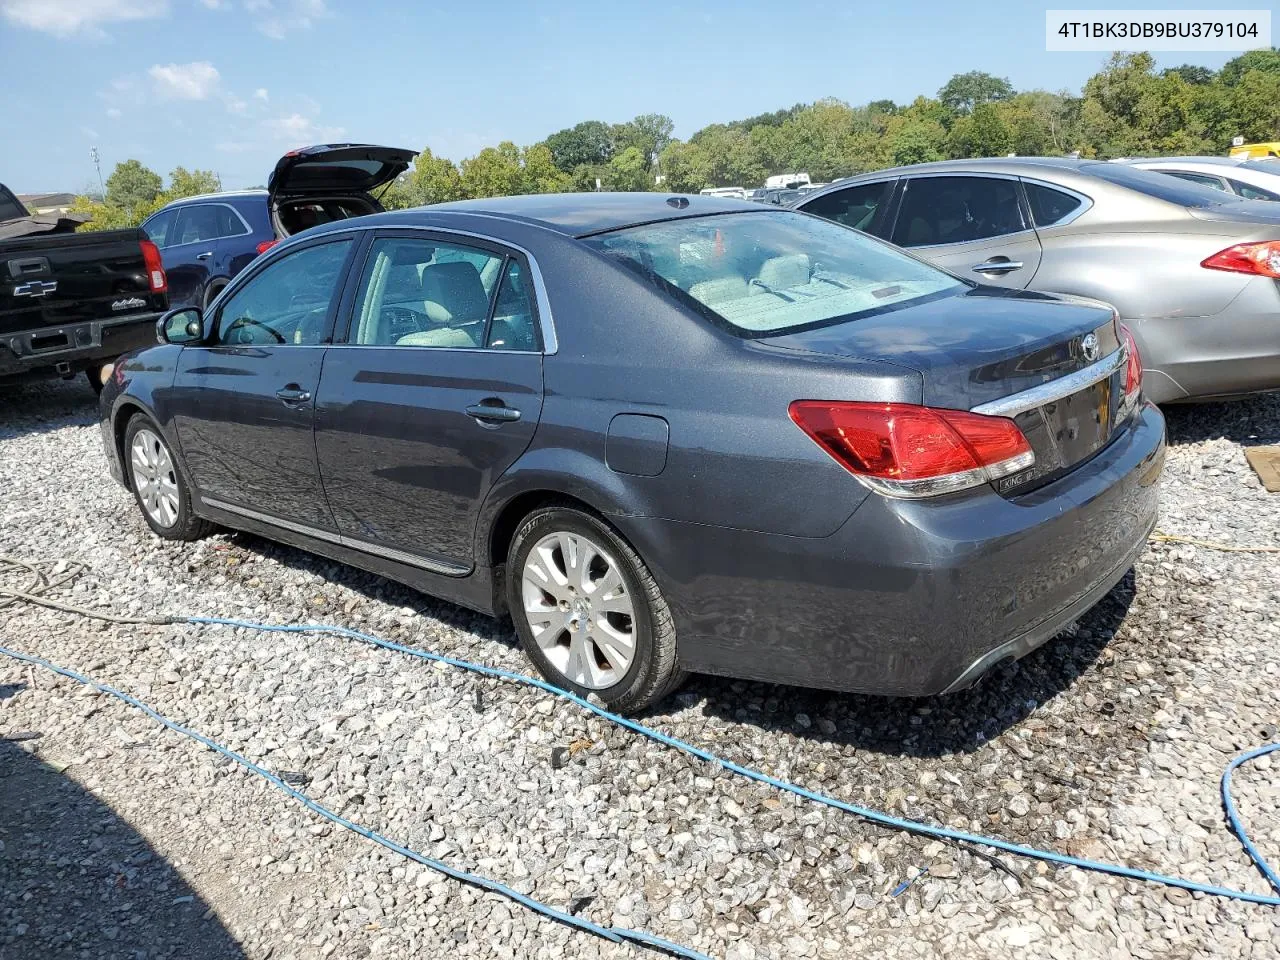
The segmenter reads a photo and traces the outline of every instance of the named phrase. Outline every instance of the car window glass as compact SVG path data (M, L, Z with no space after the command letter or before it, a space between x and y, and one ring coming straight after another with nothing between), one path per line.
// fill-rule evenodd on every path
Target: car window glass
M854 186L817 197L802 205L801 210L866 232L874 232L872 228L882 216L877 216L881 212L893 181Z
M1092 162L1079 166L1080 172L1122 187L1134 190L1147 196L1186 207L1218 206L1224 203L1239 202L1237 198L1220 190L1216 190L1175 177L1118 163L1102 162Z
M1229 192L1226 183L1218 178L1213 176L1183 171L1161 170L1159 171L1180 179L1205 186L1218 191Z
M178 214L176 235L171 244L183 244L217 239L220 234L219 225L218 206L211 204L198 204L192 206L181 208Z
M498 290L493 316L485 346L497 349L532 351L538 349L538 343L532 303L531 291L526 272L518 260L508 259Z
M969 176L965 177L918 177L909 179L894 231L893 243L908 247L972 242L1014 233L1025 229L1015 180Z
M20 218L28 216L27 210L8 189L0 185L0 221Z
M1280 194L1271 191L1251 184L1236 180L1230 178L1229 182L1237 194L1246 199L1250 199L1270 201L1280 201Z
M219 204L214 207L216 212L218 236L223 237L239 236L247 232L243 224L235 212L226 205Z
M272 263L231 294L219 311L217 343L225 345L312 345L320 343L324 333L329 307L336 293L351 240L346 239L297 250Z
M157 246L162 248L167 245L167 235L176 215L175 211L171 210L158 213L148 220L142 227L148 236Z
M1059 222L1083 206L1083 200L1071 194L1041 184L1023 181L1029 203L1034 224L1041 227L1049 226Z
M367 257L359 291L350 342L361 345L472 348L483 347L492 295L500 280L504 256L470 247L426 239L386 237L375 240Z

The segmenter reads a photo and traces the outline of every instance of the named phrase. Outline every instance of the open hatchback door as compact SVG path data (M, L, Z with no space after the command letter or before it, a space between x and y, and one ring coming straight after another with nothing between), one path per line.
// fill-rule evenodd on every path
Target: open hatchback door
M380 212L382 208L371 192L389 183L406 170L416 155L416 151L364 144L326 144L292 150L280 159L268 181L270 215L277 237L283 239L308 228L333 221Z

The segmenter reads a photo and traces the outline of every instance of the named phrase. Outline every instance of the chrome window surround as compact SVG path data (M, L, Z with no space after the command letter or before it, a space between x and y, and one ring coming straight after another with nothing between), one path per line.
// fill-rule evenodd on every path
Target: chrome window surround
M468 574L471 568L442 561L427 559L414 554L342 535L338 533L283 519L248 508L216 499L202 496L201 502L212 508L239 515L267 524L352 549L439 574L456 577Z
M452 228L409 224L372 224L347 227L308 238L308 240L335 239L350 235L358 236L370 231L387 230L404 230L446 234L483 241L512 250L522 255L529 265L534 291L542 342L541 355L549 356L558 352L558 340L544 278L533 253L518 244L484 234ZM255 261L254 269L243 271L224 288L206 310L206 315L215 311L221 301L279 257L286 256L293 245L275 249L260 265ZM444 352L460 351L469 352L528 354L536 355L538 351L511 351L482 348L432 347L428 349ZM334 348L370 349L366 346L344 343L322 345Z
M1074 189L1058 184L1030 177L1021 176L1024 185L1031 184L1064 193L1081 201L1081 205L1062 218L1047 224L1034 224L1034 213L1032 213L1033 227L1044 229L1044 228L1065 226L1071 223L1090 210L1094 203L1092 198Z

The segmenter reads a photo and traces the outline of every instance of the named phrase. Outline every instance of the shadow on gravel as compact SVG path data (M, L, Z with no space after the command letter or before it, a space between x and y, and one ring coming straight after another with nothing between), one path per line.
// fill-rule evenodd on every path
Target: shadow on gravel
M1030 716L1037 706L1061 695L1079 696L1078 679L1097 661L1125 619L1135 595L1135 575L1132 570L1099 604L1079 619L1077 636L1056 638L1014 664L998 668L969 690L944 696L910 699L845 694L708 677L694 677L676 699L690 705L701 700L703 712L733 722L750 724L772 733L783 733L886 755L928 758L975 751ZM800 713L810 718L808 727L796 722ZM1099 708L1106 714L1107 701Z
M176 869L158 855L130 825L89 792L10 741L0 742L0 960L127 960L169 958L188 960L237 960L246 956L215 916L204 920L209 905L194 895Z
M16 385L0 385L0 440L59 429L69 425L87 425L97 423L98 403L96 395L83 377L69 381L56 380Z
M1170 444L1191 443L1222 438L1247 446L1254 446L1280 442L1280 391L1229 401L1180 404L1170 404L1160 408L1166 419L1168 437Z

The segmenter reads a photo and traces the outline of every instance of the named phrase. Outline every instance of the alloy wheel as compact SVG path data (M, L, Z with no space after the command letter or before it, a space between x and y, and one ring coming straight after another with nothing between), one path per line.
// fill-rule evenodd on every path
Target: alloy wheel
M179 509L179 496L177 476L171 455L162 440L149 429L143 428L136 433L132 442L130 454L133 477L138 496L143 508L155 523L167 528L174 526L178 519Z

